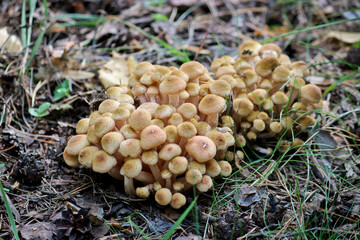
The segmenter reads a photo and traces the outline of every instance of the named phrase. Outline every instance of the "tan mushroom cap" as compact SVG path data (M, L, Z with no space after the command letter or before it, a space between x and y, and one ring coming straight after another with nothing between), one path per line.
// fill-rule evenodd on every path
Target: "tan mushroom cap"
M282 52L279 46L273 43L269 43L262 45L260 49L259 50L259 54L264 58L268 57L272 57L279 58Z
M150 150L148 149L154 148L162 144L166 141L167 137L166 133L159 127L155 125L150 125L142 130L140 138L140 143L141 147L145 150Z
M198 183L202 180L202 175L200 171L196 169L191 169L187 171L185 175L186 182L190 184L194 185Z
M137 187L136 190L136 195L141 198L145 199L149 197L150 193L149 187L147 186L143 186L145 187Z
M175 125L173 126L177 126L182 123L183 123L184 120L181 114L176 112L175 113L174 112L168 120L168 124Z
M122 168L123 168L124 175L130 178L134 178L139 175L142 169L142 163L140 159L136 158L132 159L129 159L124 163Z
M95 131L95 127L94 125L90 125L90 126L87 133L87 137L88 141L94 144L95 144L99 143L100 139L100 138L96 136Z
M92 111L89 117L89 126L93 125L94 123L95 125L95 122L99 121L97 120L101 118L101 113L98 111L94 111L93 113Z
M247 98L238 98L234 100L233 104L233 108L235 112L239 115L243 117L247 116L252 112L254 108L254 104Z
M101 113L112 112L118 107L120 103L117 101L111 99L107 99L105 100L99 105L98 110Z
M190 138L196 135L197 134L197 130L195 126L190 122L186 121L178 125L177 128L178 135L182 138Z
M225 161L219 161L219 165L221 169L221 175L225 177L226 177L230 176L232 172L232 168L229 162Z
M162 129L164 129L165 125L163 121L159 119L152 119L151 121L151 125L155 125L161 128Z
M185 80L179 77L174 75L169 75L164 81L160 83L159 88L160 92L161 92L164 94L178 94L178 93L186 88L186 84Z
M142 153L141 158L142 162L148 165L153 165L157 164L158 160L158 153L156 151L152 150L150 151L146 151Z
M175 157L174 157L169 163L168 167L170 171L174 174L178 174L177 175L185 173L186 170L188 165L188 161L185 157L179 156Z
M149 71L154 71L155 69L155 68L151 63L147 62L141 62L137 64L134 70L134 75L139 78L145 73Z
M253 91L249 93L248 92L248 97L254 104L259 105L263 103L267 94L267 91L263 89L258 88Z
M186 203L186 197L181 193L174 193L171 199L171 200L170 204L172 208L177 209L178 209L185 205Z
M205 163L200 163L195 160L191 160L193 161L190 161L188 168L189 169L194 169L199 170L201 174L205 174L206 172L206 167Z
M145 109L150 112L151 116L154 117L156 110L160 105L157 103L151 102L147 102L142 104L136 109L140 110L141 109Z
M148 110L144 109L138 109L131 113L129 120L129 125L136 131L140 131L151 124L151 114Z
M177 182L174 182L172 186L174 191L178 191L176 192L182 191L184 187L184 183L179 181L175 181Z
M188 120L194 117L197 113L197 109L195 105L191 103L183 103L182 106L181 104L177 110L177 112L181 114L184 118Z
M289 100L287 95L283 92L282 91L278 91L271 96L271 100L272 100L274 104L281 105L286 104L288 101Z
M96 136L100 138L101 137L108 132L109 132L114 129L115 125L115 121L112 118L108 117L101 117L94 125L94 132Z
M253 125L254 129L258 132L260 132L264 131L266 126L264 121L260 119L256 119L253 121Z
M104 151L103 150L99 150L101 151L96 152L93 158L92 164L92 168L94 172L103 173L109 172L117 163L117 162L116 158L110 155Z
M172 71L171 74L171 75L176 76L181 78L186 82L190 81L189 80L189 76L184 72L178 69L176 69Z
M108 153L110 154L114 154L119 147L121 142L125 139L124 138L120 132L109 132L104 135L101 140L101 145L103 149L104 150Z
M120 130L120 133L123 135L125 139L129 139L136 138L138 137L138 133L132 128L131 127L129 124L125 124L127 125L122 126Z
M216 154L216 146L214 142L209 138L205 136L194 136L188 140L185 146L186 151L192 156L199 162L202 163L214 158Z
M224 97L230 96L231 92L231 86L227 81L223 80L217 80L209 84L209 89L211 93L219 96Z
M211 126L206 122L200 121L202 122L199 122L196 126L197 131L198 135L206 136L209 131L211 130Z
M89 118L84 118L80 120L79 120L76 126L76 132L78 135L81 134L86 134L88 130L89 126Z
M117 100L119 95L122 94L127 94L129 91L129 87L125 85L121 86L115 86L111 87L106 90L106 94L109 98L113 100Z
M120 152L122 156L127 157L135 158L139 156L141 156L140 155L142 151L141 146L140 147L141 143L140 140L136 139L126 139L120 143L119 152Z
M239 56L243 59L247 59L252 58L258 55L261 47L261 44L257 42L252 40L250 40L243 42L239 47L238 52Z
M200 63L195 61L191 61L189 62L183 63L180 68L180 70L187 74L189 77L189 79L194 79L203 74L206 72L206 68Z
M299 126L301 130L303 130L307 128L308 126L313 125L316 120L315 119L315 118L309 115L306 115L299 120L298 121Z
M304 61L296 61L292 63L291 63L290 67L292 74L296 75L300 77L304 77L308 76L310 72L308 68L308 67Z
M92 168L92 165L93 159L96 153L100 150L98 147L94 146L88 146L81 150L78 157L79 163L87 168Z
M179 135L178 137L177 127L173 125L169 125L164 128L164 131L166 135L166 141L170 143L176 142L175 141L178 139Z
M202 180L198 183L196 184L196 188L201 192L206 192L213 186L213 182L210 176L206 175L205 174L202 178Z
M217 114L223 111L224 111L225 107L226 107L226 103L225 99L221 97L214 94L209 94L202 98L198 107L200 112L207 115Z
M236 72L233 66L228 66L229 65L225 66L222 66L217 69L216 73L216 77L219 78L220 78L225 75L230 75L232 76L237 73Z
M169 143L165 145L164 145L161 149L159 153L159 158L164 160L167 161L168 161L180 155L182 151L182 150L179 145L173 143Z
M156 110L154 114L154 117L160 119L164 119L168 118L175 112L171 105L160 105Z
M206 162L206 174L210 176L210 177L214 177L218 176L221 172L221 169L219 165L215 159L212 159Z
M186 87L186 90L190 96L195 96L199 95L200 87L198 84L194 83L188 83Z
M172 197L172 195L171 191L167 188L162 188L157 191L156 191L155 195L155 199L158 204L164 206L168 205L171 201Z
M307 101L307 102L316 103L320 102L322 95L321 91L319 87L313 84L308 84L302 87L301 88L301 99Z
M255 70L257 74L263 77L265 77L269 76L276 67L280 65L280 63L278 59L273 57L268 57L270 58L265 58L260 60L260 61L255 64Z
M272 132L277 134L277 133L281 132L282 128L282 124L278 122L274 121L276 122L271 122L269 126L269 127L271 131Z
M79 155L71 155L66 151L68 150L67 147L66 147L63 153L63 158L66 164L71 167L75 167L75 166L79 165L78 156Z
M227 146L225 137L224 136L222 133L216 130L210 130L206 136L212 140L216 146L217 150L225 150Z
M259 77L257 73L255 71L251 70L247 70L243 73L244 77L243 79L247 87L250 87L257 83L259 81Z
M274 81L274 82L283 83L284 83L289 80L291 76L290 72L286 67L282 66L279 66L275 68L272 73L272 76L271 76Z
M82 149L90 145L90 143L88 140L87 135L76 135L71 137L67 144L67 153L70 155L78 155Z

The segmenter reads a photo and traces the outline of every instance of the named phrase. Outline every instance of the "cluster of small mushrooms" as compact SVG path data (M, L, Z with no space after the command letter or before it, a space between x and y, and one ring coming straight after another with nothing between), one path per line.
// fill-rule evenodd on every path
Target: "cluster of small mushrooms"
M141 198L146 198L154 192L156 202L162 206L170 205L177 209L185 205L186 199L184 194L195 186L199 192L207 192L213 185L213 178L220 175L226 177L231 175L232 171L230 161L244 156L240 150L236 150L236 146L245 146L247 142L253 142L258 138L275 138L290 132L302 132L316 120L309 114L309 110L321 108L321 91L316 85L306 84L303 78L309 74L304 62L291 62L288 56L281 54L280 48L272 43L262 45L254 41L246 41L239 48L240 60L229 56L224 56L213 61L210 68L215 72L209 72L201 63L193 61L182 64L179 68L154 65L148 62L139 62L130 76L128 85L109 87L106 92L108 98L101 103L97 111L92 112L88 118L81 119L77 124L76 135L70 138L63 154L65 162L70 166L82 165L96 172L109 174L114 178L123 180L125 192L130 195L136 195ZM300 139L292 144L302 144Z

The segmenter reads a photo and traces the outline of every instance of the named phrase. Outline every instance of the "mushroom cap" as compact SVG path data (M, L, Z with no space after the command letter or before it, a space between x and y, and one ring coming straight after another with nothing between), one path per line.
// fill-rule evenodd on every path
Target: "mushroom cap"
M212 61L210 68L214 71L216 72L218 68L222 66L222 65L226 63L225 62L224 58L220 57L222 58L217 58Z
M177 127L173 125L169 125L164 128L164 132L166 133L166 138L167 142L171 143L175 142L178 139L179 135L178 137Z
M154 148L162 144L166 141L167 137L166 133L159 127L155 125L150 125L142 130L140 138L140 143L141 147L145 150L150 150L148 149Z
M248 92L248 97L254 104L259 105L263 103L267 94L267 91L263 89L258 88L253 91L249 93Z
M210 176L206 175L205 174L202 178L202 180L198 183L196 184L196 188L201 192L206 192L213 186L213 182Z
M162 188L157 191L156 191L155 195L155 199L158 204L164 206L168 205L171 201L172 197L171 191L167 188Z
M81 134L86 134L88 130L89 126L89 118L84 118L80 120L79 120L76 126L76 132L78 135Z
M103 149L104 150L108 153L110 154L114 154L119 147L121 142L125 139L124 138L120 132L109 132L104 135L101 140L101 145Z
M96 153L100 150L98 147L94 146L88 146L81 150L78 157L79 163L87 168L92 168L92 165L93 159Z
M221 97L214 94L209 94L202 98L202 99L200 102L198 107L200 112L206 115L218 114L225 110L226 106L226 102L224 98Z
M90 125L88 130L87 133L87 137L88 141L94 144L95 144L99 143L100 139L100 138L95 135L95 127L94 125Z
M115 86L111 87L106 90L106 95L111 99L116 101L117 100L119 95L122 94L126 94L130 91L129 90L128 86L122 85L124 86Z
M189 119L193 118L197 113L197 109L195 105L191 103L184 103L178 107L177 112L181 114L184 118L188 120Z
M296 89L300 89L302 87L306 85L305 80L303 78L299 77L294 77L296 78L292 78L289 83L289 86Z
M142 153L141 158L142 162L148 165L153 165L157 164L158 160L158 155L157 151L152 150L150 151L145 151Z
M261 44L257 42L252 40L249 40L244 42L239 46L238 53L242 60L243 59L247 59L252 58L258 55L261 47Z
M127 120L130 116L130 112L127 108L123 107L117 107L112 113L112 118L115 120L119 120L119 121L123 120Z
M191 61L184 63L180 66L180 70L187 74L189 77L189 79L194 79L199 76L205 73L206 72L206 68L200 63L195 61Z
M196 169L191 169L187 171L185 175L186 182L190 184L194 185L198 183L202 180L202 175L200 171Z
M273 69L274 69L281 64L280 63L278 59L273 57L270 57L262 59L260 61L255 64L255 70L257 74L263 77L266 77L272 73Z
M319 87L313 84L308 84L302 87L301 88L301 98L307 101L312 103L316 103L320 102L322 95L321 91Z
M155 70L154 70L152 75L151 78L153 82L155 82L159 83L163 81L169 74L170 76L171 71L168 67L157 65L156 67L155 65Z
M197 130L195 126L190 122L187 121L182 123L177 126L177 131L178 135L182 138L187 138L187 139L192 137L196 135L197 134Z
M119 152L120 152L122 156L127 157L135 158L139 156L141 156L140 155L142 151L141 146L140 147L141 143L140 140L136 139L126 139L120 143Z
M172 186L174 191L178 191L177 192L181 191L184 187L184 183L179 181L175 181L177 182L174 182Z
M141 83L147 86L151 86L149 85L153 84L153 78L152 80L153 71L149 71L145 73L141 76L141 77L139 81Z
M230 96L231 92L231 86L227 81L223 80L217 80L209 84L209 89L211 93L222 97Z
M211 130L211 126L206 122L201 121L201 123L200 121L197 125L196 123L196 130L197 128L198 135L206 136L209 131Z
M165 104L167 105L160 105L156 110L154 114L154 117L159 119L163 119L168 118L175 112L171 105Z
M192 156L199 162L202 163L214 158L216 154L216 146L214 142L209 138L205 136L195 136L187 140L185 147L186 151Z
M147 62L141 62L137 64L135 68L133 73L134 73L135 76L139 78L145 73L149 71L154 71L155 69L155 68L151 63Z
M178 93L186 88L186 83L183 79L179 77L174 75L169 75L164 81L160 83L159 88L160 92L164 94L178 94Z
M171 160L172 159L181 154L182 150L179 145L173 143L169 143L165 145L161 148L161 149L159 153L159 158L164 160L167 161Z
M149 111L152 117L154 117L156 110L160 105L158 103L150 102L146 102L142 104L136 109L140 110L138 109L145 109Z
M206 167L205 163L200 163L195 160L193 160L189 162L189 164L188 168L191 169L195 169L199 170L201 174L205 174L206 172Z
M219 80L223 80L227 82L230 86L232 88L236 86L237 85L237 81L236 80L233 76L228 75L224 75L220 77Z
M255 71L251 70L246 70L243 74L244 78L243 79L247 87L250 87L255 84L259 81L259 77L257 73Z
M271 131L272 132L277 134L278 133L282 130L282 124L281 124L278 122L271 122L269 125L269 127Z
M292 73L298 75L300 77L304 77L308 76L310 72L308 68L307 70L307 66L305 62L303 61L296 61L292 63L291 62L290 68Z
M68 150L67 147L64 150L63 154L63 158L66 164L71 167L75 167L75 166L79 165L78 156L79 155L71 155L66 151Z
M93 125L93 123L94 125L97 120L101 118L101 113L98 111L95 111L91 112L91 113L89 117L89 126Z
M229 162L225 161L219 161L219 165L221 169L221 175L225 177L226 177L230 176L232 172L232 168Z
M194 83L188 83L186 87L186 90L190 96L195 96L199 95L200 87L198 84Z
M141 198L145 199L149 197L150 193L149 187L147 186L143 186L145 187L137 187L136 190L136 195Z
M248 62L243 59L239 59L235 62L234 67L234 68L236 72L238 75L242 75L243 72L250 69L251 71L252 67Z
M236 74L236 72L233 66L225 65L226 66L222 66L217 69L216 73L216 77L219 78L225 75L231 75L231 76L235 74Z
M115 128L115 121L110 117L101 117L94 125L94 132L96 136L100 138L101 137L108 132L109 132Z
M93 158L92 163L92 168L94 172L103 173L109 172L117 163L117 162L116 158L110 155L104 151L103 150L99 150L101 151L96 152Z
M162 129L164 129L165 125L163 121L159 119L152 119L151 121L151 125L155 125L161 128Z
M138 133L132 128L131 127L129 124L127 124L125 125L120 128L120 133L125 137L123 138L128 139L137 138L138 137Z
M83 135L76 135L71 137L67 144L67 150L66 152L70 155L78 155L82 149L90 145L90 143L87 138L87 135Z
M267 89L267 90L272 88L273 86L270 80L268 79L264 79L260 82L259 87L263 89Z
M218 176L221 172L221 169L218 163L215 159L212 159L206 162L206 174L210 176L210 177L214 177Z
M174 112L168 120L168 124L175 125L173 126L177 126L182 123L183 123L183 118L181 114L176 112L175 113Z
M122 167L122 172L123 170L124 175L130 178L134 178L139 175L142 169L142 163L140 159L136 158L132 159L129 159L124 163Z
M180 175L179 174L185 173L186 170L188 165L188 161L185 157L179 156L175 157L169 162L169 163L168 167L170 171L174 174Z
M291 76L290 72L286 67L279 65L281 66L276 67L273 71L271 76L274 81L274 82L283 83L289 80Z
M165 169L161 171L161 178L164 179L170 179L173 175L173 174L170 170L166 169Z
M247 116L252 112L254 108L254 104L247 98L238 98L234 100L233 104L233 108L235 112L239 115L243 117Z
M224 136L222 133L216 130L210 130L206 136L212 140L216 146L217 150L225 150L227 146L225 137Z
M107 99L102 102L101 103L98 108L98 111L101 113L112 112L118 107L120 103L117 101L111 99Z
M186 197L181 193L174 193L171 199L171 200L170 204L172 208L177 209L178 209L185 205L186 203Z
M253 126L256 131L260 132L264 131L266 126L264 121L260 119L255 119L253 122Z
M151 114L148 110L144 109L138 109L131 113L129 120L129 125L136 131L140 131L151 124Z
M282 91L278 91L272 95L271 98L271 99L275 104L280 105L286 104L288 101L289 100L287 95L283 92Z
M282 51L281 50L279 46L273 43L269 43L262 45L260 49L259 48L259 53L263 58L268 57L273 57L278 58L281 54Z
M176 76L181 78L186 82L190 81L189 80L189 76L184 72L178 69L176 69L172 71L171 74L171 75Z

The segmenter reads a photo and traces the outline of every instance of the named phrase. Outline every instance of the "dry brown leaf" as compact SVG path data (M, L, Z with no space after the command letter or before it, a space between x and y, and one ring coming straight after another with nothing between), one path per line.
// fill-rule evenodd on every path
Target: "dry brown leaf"
M6 27L4 27L0 29L0 47L6 51L8 52L12 52L16 53L17 52L21 52L23 49L23 47L20 40L17 36L13 35L9 35L8 31L7 31Z
M330 31L327 35L328 38L335 38L343 42L351 44L355 43L360 41L360 32L353 32L335 31Z
M68 70L61 73L60 74L62 78L68 78L74 80L80 80L93 78L96 75L93 73L84 71L72 70Z
M108 62L98 71L99 75L99 78L104 88L107 88L113 86L123 85L127 85L128 83L129 71L129 65L125 55L121 55L117 53L113 52L113 58Z

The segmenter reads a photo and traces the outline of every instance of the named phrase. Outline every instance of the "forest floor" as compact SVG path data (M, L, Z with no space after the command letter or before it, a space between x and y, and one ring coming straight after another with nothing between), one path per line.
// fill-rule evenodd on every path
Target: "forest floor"
M0 27L7 27L8 32L22 38L24 49L17 53L0 52L0 180L6 191L0 195L0 239L12 239L15 228L21 239L67 239L59 233L65 229L74 228L77 232L76 239L161 239L171 230L171 239L183 240L198 239L359 239L360 219L360 121L360 19L360 3L356 1L324 0L315 1L179 0L122 0L106 1L48 0L38 1L2 0L0 12ZM76 123L83 118L105 98L104 89L98 78L98 70L112 58L112 52L134 56L136 60L177 67L183 62L195 59L209 68L212 60L223 55L236 56L239 43L249 39L260 41L271 39L294 61L303 59L310 67L310 75L306 78L307 82L317 84L323 91L324 106L317 118L317 124L309 131L306 145L300 150L264 157L250 151L238 170L228 178L218 177L212 190L198 196L188 194L187 205L179 211L157 205L155 201L133 198L124 194L122 184L109 176L95 173L88 169L67 167L61 155L70 136L75 134ZM183 212L195 198L197 203L187 216ZM14 227L4 203L5 197L14 217ZM277 144L275 140L261 144L271 147ZM177 220L180 225L172 228Z

